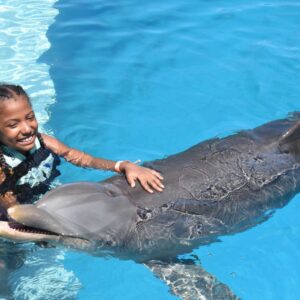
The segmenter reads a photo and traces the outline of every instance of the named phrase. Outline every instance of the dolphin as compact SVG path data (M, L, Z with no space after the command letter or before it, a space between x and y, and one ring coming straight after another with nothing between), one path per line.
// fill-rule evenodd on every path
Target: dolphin
M35 204L13 206L8 211L10 222L0 222L0 233L2 237L18 241L39 241L67 246L99 255L115 256L122 259L131 259L144 264L169 285L171 292L183 299L239 299L236 295L223 283L203 269L199 263L186 259L178 259L180 254L189 253L200 245L208 244L217 241L220 236L241 232L268 219L276 209L284 206L300 189L300 113L296 112L283 119L273 121L250 130L245 130L223 138L214 138L200 143L183 152L162 159L144 164L162 173L165 179L166 187L162 193L148 194L140 187L130 188L123 176L117 175L101 182L81 182L63 185L51 191Z

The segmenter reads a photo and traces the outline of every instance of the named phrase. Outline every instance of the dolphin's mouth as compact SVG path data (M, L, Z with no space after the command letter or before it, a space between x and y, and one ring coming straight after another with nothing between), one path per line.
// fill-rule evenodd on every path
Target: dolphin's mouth
M58 243L63 244L68 247L73 247L77 249L81 249L85 251L93 250L94 244L93 244L87 240L81 238L77 238L70 236L63 236L60 234L51 231L25 225L24 225L13 220L9 221L0 221L0 238L3 238L11 240L15 242L50 242L50 244L55 245Z
M44 241L57 243L62 242L66 245L71 247L75 244L81 249L88 249L91 243L87 240L81 237L77 237L73 236L67 232L60 231L61 228L59 223L46 212L33 205L25 204L23 205L17 205L10 208L8 210L9 221L0 221L0 237L16 241L25 242L29 242Z
M28 226L18 223L15 221L11 221L7 222L7 224L9 227L9 228L19 232L25 233L36 234L49 235L58 236L58 234L50 231L41 229Z
M7 213L8 211L9 221L7 222L0 222L0 236L8 237L13 239L19 237L19 239L32 240L41 240L45 239L56 240L63 234L58 230L59 226L57 225L55 220L48 214L42 210L35 207L35 206L27 204L22 205L18 205L8 208Z
M13 221L0 221L0 238L3 238L11 240L18 242L22 242L47 241L57 241L61 238L60 237L59 235L53 232L46 230L38 228L28 226L24 225L12 220Z

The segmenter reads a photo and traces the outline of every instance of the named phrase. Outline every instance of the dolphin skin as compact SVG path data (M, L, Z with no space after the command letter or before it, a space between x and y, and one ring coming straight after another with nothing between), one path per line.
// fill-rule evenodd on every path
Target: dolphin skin
M82 182L63 185L51 191L34 205L21 205L10 208L8 212L12 221L0 223L0 235L9 239L25 241L44 241L60 244L91 252L98 255L112 255L124 259L132 259L146 265L170 286L172 292L183 299L238 299L228 287L202 269L200 265L176 258L181 254L188 253L198 246L216 241L219 236L236 233L256 225L267 219L275 209L284 206L300 189L300 113L293 113L288 118L270 122L254 129L242 131L224 138L215 138L201 143L179 154L144 164L164 174L166 189L161 193L150 194L143 191L141 187L130 188L123 176L115 176L99 183Z

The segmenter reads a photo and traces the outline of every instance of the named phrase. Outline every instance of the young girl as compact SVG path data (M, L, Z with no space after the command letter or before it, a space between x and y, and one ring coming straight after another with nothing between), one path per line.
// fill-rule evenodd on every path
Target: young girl
M160 192L163 190L162 177L158 172L147 168L138 166L128 161L119 161L117 162L100 158L96 158L78 150L69 147L53 137L38 132L38 123L36 119L28 96L21 86L5 84L0 84L0 208L2 208L2 217L5 217L6 209L11 206L18 203L26 203L35 201L42 194L49 190L50 184L60 173L56 168L60 161L58 157L62 157L75 165L83 167L114 171L120 173L124 173L130 186L134 187L137 179L144 189L153 194L153 189Z

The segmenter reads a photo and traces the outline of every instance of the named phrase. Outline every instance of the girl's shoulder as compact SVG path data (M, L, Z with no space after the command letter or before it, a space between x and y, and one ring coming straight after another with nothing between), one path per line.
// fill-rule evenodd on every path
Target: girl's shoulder
M69 147L54 137L44 134L40 134L42 139L44 143L44 146L49 149L56 154L60 156L64 155L65 152L69 150Z

